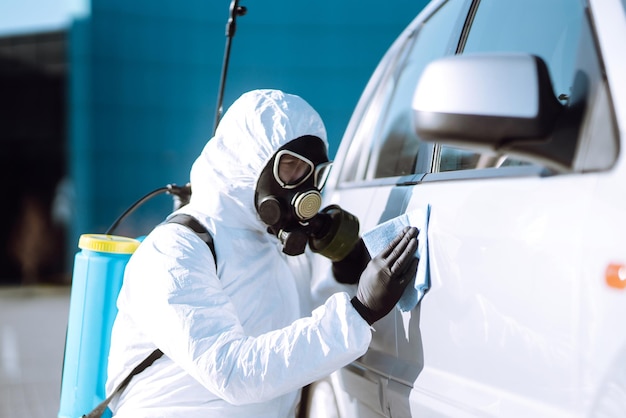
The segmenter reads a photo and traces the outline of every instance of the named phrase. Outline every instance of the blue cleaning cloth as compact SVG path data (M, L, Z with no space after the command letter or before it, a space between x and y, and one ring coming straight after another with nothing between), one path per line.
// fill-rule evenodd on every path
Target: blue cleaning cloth
M368 250L372 257L374 257L387 247L392 240L407 226L413 226L417 227L419 231L418 238L418 247L415 255L420 259L416 275L413 283L408 285L396 306L400 310L406 312L415 308L429 288L430 284L430 278L428 254L428 224L430 212L430 204L424 209L418 209L409 212L385 222L370 231L366 232L362 237Z

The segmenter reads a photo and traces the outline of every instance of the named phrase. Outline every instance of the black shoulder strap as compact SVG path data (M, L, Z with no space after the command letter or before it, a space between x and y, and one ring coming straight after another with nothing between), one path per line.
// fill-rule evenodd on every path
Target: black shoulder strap
M132 370L130 374L120 383L110 395L88 414L81 417L84 418L100 418L110 402L115 395L123 390L134 376L140 373L148 367L164 354L161 350L157 349ZM200 222L192 216L187 214L177 214L168 219L166 223L176 223L186 226L196 233L209 247L213 255L215 261L217 266L217 259L212 236Z
M132 370L130 374L121 382L109 396L90 412L86 415L83 415L82 418L101 418L102 415L110 402L115 395L123 390L129 383L133 376L140 373L164 354L161 350L157 349L151 353L151 354Z
M213 255L215 261L217 266L217 259L214 244L213 238L207 230L197 219L190 215L181 213L173 216L166 221L168 223L173 223L180 224L186 226L196 233L209 247Z

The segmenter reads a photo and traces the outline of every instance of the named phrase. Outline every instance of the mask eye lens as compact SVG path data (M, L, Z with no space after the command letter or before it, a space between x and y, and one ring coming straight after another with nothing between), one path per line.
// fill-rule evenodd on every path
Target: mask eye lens
M274 174L276 179L282 187L289 188L294 188L301 184L310 177L314 170L313 164L308 160L294 153L283 151L276 157L274 168Z
M282 181L289 185L295 184L301 181L310 174L311 167L305 162L293 156L286 155L279 161L279 176Z
M329 162L318 165L315 169L315 187L321 191L325 185L331 170L332 166L332 162Z

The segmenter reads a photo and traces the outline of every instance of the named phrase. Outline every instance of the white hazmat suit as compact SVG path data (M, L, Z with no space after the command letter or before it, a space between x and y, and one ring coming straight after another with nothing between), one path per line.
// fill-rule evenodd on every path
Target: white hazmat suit
M109 360L107 392L111 392L133 368L158 347L165 355L134 378L121 394L110 404L117 418L164 417L293 417L301 387L338 369L365 353L371 339L370 325L352 307L348 293L337 292L311 313L309 296L311 275L310 253L294 257L284 255L276 237L269 234L256 212L254 202L255 186L260 173L279 148L294 139L306 135L318 136L326 143L326 133L322 120L312 107L299 97L272 90L257 90L242 95L226 112L213 138L209 141L191 169L192 196L189 204L178 210L194 216L209 230L215 241L217 267L206 243L184 225L161 224L148 235L128 263L118 302L119 312L114 325Z

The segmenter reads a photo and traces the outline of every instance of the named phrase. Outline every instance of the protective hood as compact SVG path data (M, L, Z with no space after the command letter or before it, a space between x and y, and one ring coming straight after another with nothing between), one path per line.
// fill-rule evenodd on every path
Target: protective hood
M190 205L196 211L230 226L265 231L266 227L257 214L254 202L255 187L261 172L272 157L283 145L297 138L307 135L318 136L328 149L326 130L319 114L302 98L276 90L255 90L244 94L234 102L224 115L218 126L214 137L210 139L201 154L193 164L190 175L192 190Z

